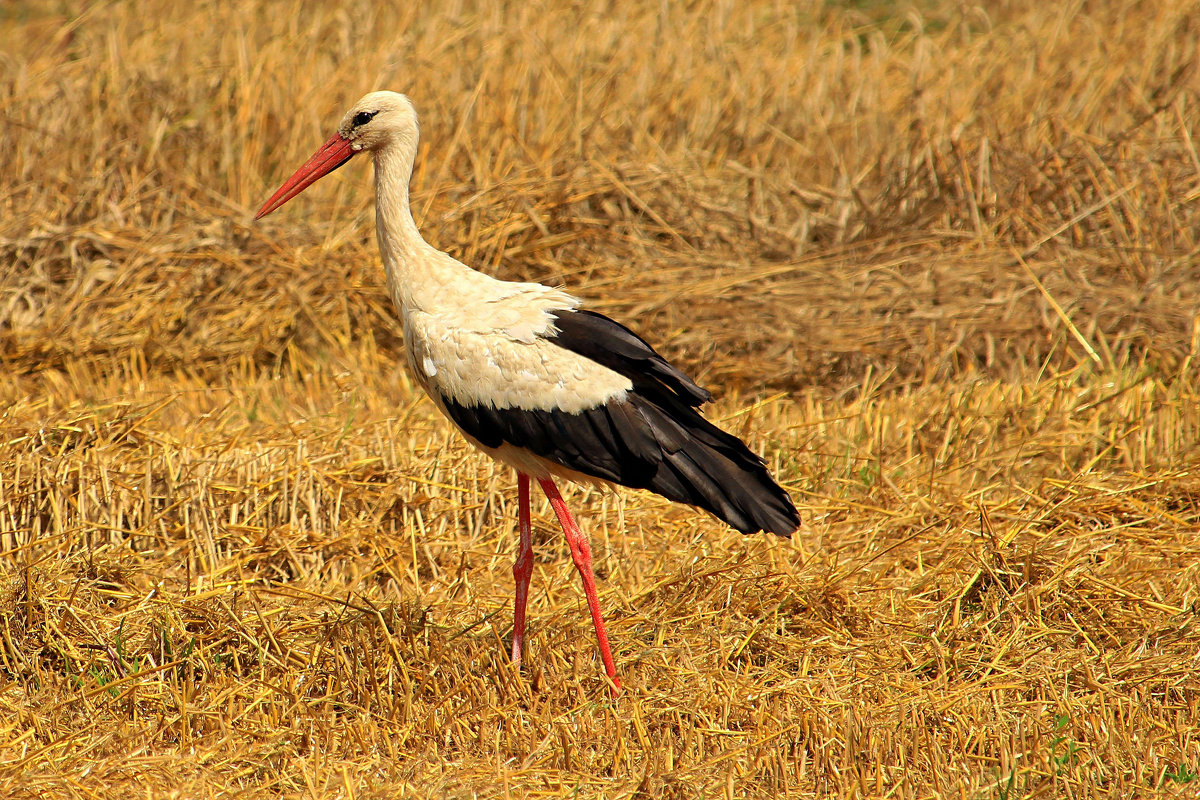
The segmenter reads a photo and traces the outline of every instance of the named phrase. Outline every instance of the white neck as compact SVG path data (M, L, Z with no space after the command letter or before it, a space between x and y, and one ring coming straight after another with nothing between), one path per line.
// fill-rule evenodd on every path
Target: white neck
M410 207L409 188L417 147L415 132L411 137L397 138L375 150L374 157L376 192L377 240L384 264L389 292L400 313L430 308L436 305L444 287L453 283L454 278L472 270L433 248L422 237L414 221Z

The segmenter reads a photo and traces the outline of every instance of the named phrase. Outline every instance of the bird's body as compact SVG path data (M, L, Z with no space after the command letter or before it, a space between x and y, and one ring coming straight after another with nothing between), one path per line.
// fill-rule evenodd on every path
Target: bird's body
M402 319L409 369L436 405L480 450L516 468L520 492L521 547L515 567L517 593L513 659L520 662L524 630L524 612L532 560L528 489L530 477L541 484L562 524L581 575L608 674L619 686L596 600L589 548L558 494L552 477L615 483L654 491L668 498L705 508L744 533L766 530L786 537L800 524L789 496L770 477L763 462L738 439L707 422L695 409L711 396L634 333L606 317L580 309L581 301L563 291L536 283L502 281L479 272L425 243L411 216L408 189L418 137L415 110L404 95L379 91L365 96L347 113L339 130L258 212L263 217L360 151L372 151L376 170L377 233L390 295Z

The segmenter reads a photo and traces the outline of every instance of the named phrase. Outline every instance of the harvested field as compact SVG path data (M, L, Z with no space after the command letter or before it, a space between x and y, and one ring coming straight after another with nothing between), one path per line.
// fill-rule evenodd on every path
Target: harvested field
M1200 55L1200 18L1190 2L788 2L543 0L535 3L61 2L16 0L0 8L0 797L17 798L774 797L1017 798L1193 797L1200 789ZM464 444L409 379L375 248L369 168L356 161L260 224L252 211L329 134L347 105L376 87L409 93L422 115L422 145L413 184L416 216L429 242L496 276L559 283L640 332L718 395L708 412L763 453L801 508L805 528L792 541L740 536L707 515L644 493L576 488L567 494L592 542L624 694L610 700L574 570L549 508L535 502L535 565L526 669L507 663L516 521L515 477Z

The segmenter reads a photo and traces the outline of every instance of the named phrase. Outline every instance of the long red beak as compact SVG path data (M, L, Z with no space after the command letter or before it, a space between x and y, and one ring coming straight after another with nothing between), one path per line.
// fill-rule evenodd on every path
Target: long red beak
M352 149L352 141L343 138L340 134L335 134L271 196L256 214L255 219L259 219L271 213L302 192L318 180L344 164L358 152Z

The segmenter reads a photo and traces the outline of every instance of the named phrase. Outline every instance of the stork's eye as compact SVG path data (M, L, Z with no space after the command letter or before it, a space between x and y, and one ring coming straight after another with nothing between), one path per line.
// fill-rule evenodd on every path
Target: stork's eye
M367 112L366 110L358 113L352 118L352 127L356 128L366 124L379 112L375 111Z

